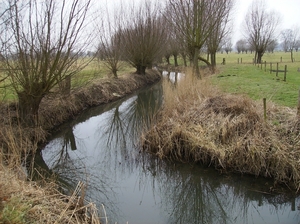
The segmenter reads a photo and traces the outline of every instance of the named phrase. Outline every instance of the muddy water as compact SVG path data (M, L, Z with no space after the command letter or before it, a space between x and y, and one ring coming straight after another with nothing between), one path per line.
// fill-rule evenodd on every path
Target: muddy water
M199 165L174 163L169 161L162 161L141 151L138 143L141 136L142 128L148 124L162 103L162 87L160 83L148 89L137 93L124 100L107 105L91 109L65 126L49 143L38 156L38 164L51 173L57 175L62 187L67 191L75 188L78 182L82 181L87 184L86 199L97 203L99 211L103 217L105 210L109 223L149 224L160 223L294 223L300 223L300 213L298 209L300 205L300 198L292 195L276 194L269 193L268 189L272 186L272 181L247 176L220 174L213 169L200 167Z

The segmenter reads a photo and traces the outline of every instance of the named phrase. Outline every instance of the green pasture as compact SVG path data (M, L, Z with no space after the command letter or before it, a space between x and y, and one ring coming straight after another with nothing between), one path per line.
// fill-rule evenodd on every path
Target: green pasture
M226 65L218 65L219 73L212 77L212 82L226 92L248 95L255 100L259 100L265 98L269 101L272 101L277 104L290 107L296 107L298 102L298 93L300 85L300 73L297 68L300 68L300 52L294 52L294 57L296 61L292 63L290 57L290 53L280 52L273 53L266 53L263 57L263 62L266 61L266 72L265 69L265 65L253 65L254 54L239 54L235 53L225 54L217 54L217 61L221 63L224 57L226 61ZM276 63L279 62L279 70L284 70L285 65L287 65L287 69L286 82L283 81L284 73L278 73L277 77L275 72L270 73L270 63L272 63L272 69L276 69Z

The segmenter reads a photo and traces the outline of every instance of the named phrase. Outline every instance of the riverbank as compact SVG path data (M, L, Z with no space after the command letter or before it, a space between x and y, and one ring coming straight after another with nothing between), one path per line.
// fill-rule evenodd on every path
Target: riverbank
M122 98L142 88L152 84L160 80L161 76L159 72L150 70L144 76L133 74L124 75L117 79L103 79L95 80L86 86L72 90L69 95L62 95L58 92L52 93L44 99L41 104L39 114L40 126L34 129L30 128L22 128L18 123L16 108L16 104L2 105L0 109L1 115L0 141L2 149L1 158L2 164L0 167L0 200L2 215L0 215L0 223L41 223L41 219L45 223L100 223L94 204L90 203L84 202L84 188L81 183L78 190L74 195L67 196L60 194L53 183L43 182L41 188L36 182L26 181L26 171L21 169L25 157L35 152L39 144L45 142L51 133L59 128L60 125L76 116L86 109ZM55 209L50 210L52 205L55 205Z
M211 77L207 77L202 80L193 79L191 73L187 72L185 78L177 84L175 89L166 82L164 84L164 106L158 117L157 121L153 126L143 137L143 148L147 151L155 154L162 159L169 159L178 161L197 163L217 169L221 172L232 172L242 174L248 174L274 179L274 185L269 187L270 192L281 186L296 192L300 190L300 145L299 138L300 122L295 109L279 106L268 101L266 120L264 116L264 111L262 102L251 100L248 96L224 93L211 83Z

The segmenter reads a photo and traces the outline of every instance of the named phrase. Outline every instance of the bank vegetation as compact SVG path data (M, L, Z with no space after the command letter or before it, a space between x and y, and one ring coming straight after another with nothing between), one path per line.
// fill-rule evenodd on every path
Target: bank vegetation
M221 92L217 87L211 84L210 77L200 80L192 76L190 71L186 71L184 78L179 81L175 87L168 82L164 82L164 105L158 116L157 120L150 130L143 135L143 148L147 151L155 154L163 159L196 163L215 168L222 172L232 172L242 174L248 174L274 179L274 185L269 190L273 190L281 184L285 185L293 191L299 192L300 186L300 166L299 162L300 156L300 145L299 138L300 122L295 110L287 107L282 107L268 102L267 119L264 118L263 102L254 101L247 96Z

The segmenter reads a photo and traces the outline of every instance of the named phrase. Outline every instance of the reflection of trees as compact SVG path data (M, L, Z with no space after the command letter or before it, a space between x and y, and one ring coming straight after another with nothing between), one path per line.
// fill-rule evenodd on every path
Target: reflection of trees
M135 144L144 128L146 128L151 122L162 103L162 85L158 84L146 90L141 91L126 101L115 106L115 108L110 110L104 122L103 120L99 124L96 133L99 136L97 146L103 148L103 139L107 139L107 146L103 156L106 158L102 166L111 166L111 162L115 163L115 171L117 166L124 170L127 165L127 169L131 169L136 160L135 156L138 152L135 148Z
M252 217L260 216L260 207L268 204L271 214L280 217L284 209L293 211L295 204L295 195L279 194L261 194L264 190L260 188L264 183L254 184L260 180L253 181L253 178L241 181L241 177L233 175L229 177L219 175L215 170L200 168L196 165L192 167L186 164L173 164L170 162L164 162L146 156L143 160L143 169L141 173L141 183L152 184L153 192L159 192L161 196L161 204L162 208L169 216L168 223L253 223ZM262 215L261 218L263 221L268 222Z
M29 163L31 163L28 169L31 179L38 180L42 178L47 179L54 179L58 182L65 188L68 188L75 185L76 188L77 183L74 183L71 178L70 180L62 178L56 171L60 171L60 166L66 166L71 160L68 151L69 146L73 150L77 149L75 138L72 127L68 126L62 133L61 144L61 150L57 150L58 153L53 160L55 164L52 164L50 169L44 160L41 150L38 150L36 154L31 159Z
M170 85L171 85L175 88L178 84L178 81L185 76L183 73L176 72L166 71L164 73L163 71L163 76L164 76L166 81L168 81Z
M124 117L128 124L127 128L127 132L129 132L131 138L135 140L139 138L144 128L148 128L162 104L162 85L156 85L147 91L143 91L138 94L136 100L129 105L126 113Z
M103 203L110 217L117 217L120 213L116 205L117 198L113 190L116 178L122 173L130 173L139 160L131 155L135 152L134 148L133 137L139 137L144 124L150 121L152 115L159 108L155 104L160 103L161 93L161 86L158 87L153 87L145 93L141 92L125 101L118 101L110 105L106 105L98 108L93 108L87 112L88 116L81 115L69 124L63 128L64 131L57 134L56 139L52 141L51 151L47 151L47 156L48 164L43 160L39 163L50 172L54 173L61 185L66 189L70 190L74 189L80 180L87 184L87 190L86 195L87 199L98 202L99 206ZM98 130L95 130L94 136L89 136L96 139L96 145L89 145L86 140L74 135L73 128L77 123L85 121L94 116L99 116L100 113ZM95 151L97 157L91 158L84 153L87 151ZM95 148L87 148L88 145ZM39 158L43 159L41 153ZM145 123L141 120L146 119Z
M71 137L67 136L69 130L63 133L64 138L59 138L55 140L50 148L56 148L52 146L62 146L57 150L51 150L50 155L48 152L47 157L48 163L47 165L42 155L43 151L35 155L35 168L44 173L46 172L51 174L51 178L55 179L59 186L64 190L66 194L73 192L77 185L80 180L85 183L87 187L85 197L89 201L99 202L98 206L100 209L102 203L110 206L104 206L107 212L116 216L118 210L115 206L116 197L112 187L111 178L105 174L107 173L103 170L99 170L99 167L97 167L97 172L91 172L92 167L89 167L89 164L86 164L86 158L78 156L70 156L71 152L73 151L71 147L71 143L68 139ZM77 141L79 140L77 137Z
M110 146L111 146L111 148L118 146L118 145L122 147L120 148L126 148L126 135L124 126L126 126L121 118L120 108L120 104L113 109L111 110L113 111L112 116L108 118L107 122L108 124L107 129L108 129L106 133L108 133L107 141L107 145Z

